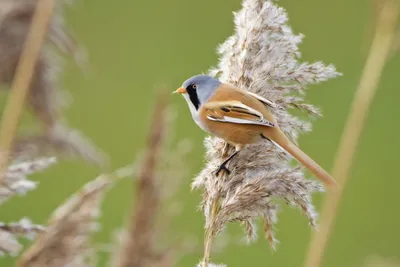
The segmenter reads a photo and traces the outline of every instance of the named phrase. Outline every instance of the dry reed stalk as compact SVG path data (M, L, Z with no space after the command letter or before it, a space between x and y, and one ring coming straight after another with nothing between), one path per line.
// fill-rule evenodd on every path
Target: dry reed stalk
M154 226L159 203L160 193L157 187L156 172L159 156L161 152L162 145L165 134L165 120L166 100L166 96L160 96L160 99L156 106L147 142L148 146L141 169L139 176L139 181L137 187L137 193L134 200L133 210L131 214L131 224L129 232L129 237L124 245L124 249L117 265L120 267L137 267L148 266L148 261L153 255L153 247L152 243Z
M53 0L38 0L35 12L33 17L29 32L25 41L24 48L18 63L17 68L12 85L12 89L3 113L0 131L0 151L2 152L2 156L0 159L0 182L3 178L9 161L9 155L19 122L32 78L36 62L40 53L41 48L46 36L49 24L51 20L54 4Z
M304 266L307 267L317 267L321 266L322 261L328 240L333 228L334 221L336 217L343 190L348 182L350 169L369 109L375 94L383 68L387 59L390 54L396 30L397 17L399 13L400 3L395 0L386 0L378 16L375 30L375 34L371 45L370 50L358 88L355 95L352 106L340 143L336 160L333 169L332 174L338 182L341 188L335 192L332 191L328 192L322 210L320 230L313 236Z
M215 221L216 218L219 210L219 195L217 195L212 201L211 208L209 212L209 216L210 220L209 224L206 226L204 244L204 253L203 258L201 262L201 267L208 267L210 259L213 240L216 234L214 229ZM220 177L218 178L222 178L226 171L222 171Z

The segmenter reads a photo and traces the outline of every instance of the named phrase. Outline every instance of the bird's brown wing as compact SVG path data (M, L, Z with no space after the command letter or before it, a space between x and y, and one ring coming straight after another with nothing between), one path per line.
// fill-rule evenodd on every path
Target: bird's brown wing
M275 127L275 124L270 121L266 119L262 113L246 105L239 101L215 101L204 103L202 108L206 111L206 118L212 121L225 122L229 123L242 124L247 124L260 125L272 127Z
M235 90L235 91L240 93L240 94L249 96L257 100L266 106L275 109L280 109L285 110L283 107L270 100L250 91L241 89L227 84L222 84L219 89L220 91L231 90Z

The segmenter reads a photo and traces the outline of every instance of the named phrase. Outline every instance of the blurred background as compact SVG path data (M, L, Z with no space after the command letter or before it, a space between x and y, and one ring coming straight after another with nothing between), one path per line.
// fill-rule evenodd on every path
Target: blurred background
M79 129L110 156L113 168L128 164L144 147L151 112L160 84L167 85L170 91L175 90L189 76L204 72L217 63L215 48L233 32L232 12L240 8L240 0L218 1L212 0L192 1L180 0L158 1L132 1L80 0L68 10L67 19L78 40L88 50L90 66L85 74L72 62L67 63L62 83L75 100L66 113L70 126ZM386 257L400 257L400 194L399 158L397 153L400 147L399 105L400 91L400 55L393 55L386 65L354 163L350 181L345 191L340 211L324 263L326 267L349 267L362 266L366 258L376 254ZM324 118L315 121L313 132L300 138L301 147L327 169L331 169L342 130L365 60L373 30L371 19L373 13L370 0L341 0L331 1L309 0L298 1L282 0L278 4L287 9L293 31L304 33L305 39L300 48L303 61L321 61L334 64L344 76L309 88L307 100L323 110ZM228 245L221 254L213 254L213 261L226 263L229 267L250 266L302 266L311 233L307 220L298 211L285 206L280 214L276 237L282 242L274 254L262 236L251 246ZM78 160L61 162L47 171L34 177L41 182L39 188L22 198L18 197L2 206L2 221L12 221L28 215L36 223L45 223L52 211L70 195L98 174L98 170ZM174 218L171 233L188 232L202 242L204 217L197 209L202 194L190 190L191 179L199 172L203 164L203 139L205 135L192 121L185 103L181 97L171 96L171 102L178 112L175 139L188 138L194 145L188 159L188 175L176 196L184 205L182 214ZM97 242L106 243L112 241L113 230L125 223L130 210L133 189L129 180L123 180L107 194L101 219L102 229L96 236ZM196 254L184 255L178 266L195 266L203 254L201 250ZM0 266L13 266L14 258L1 259ZM319 210L323 195L316 195L314 202ZM239 227L231 227L230 232L239 234ZM102 256L103 263L108 258L105 252Z

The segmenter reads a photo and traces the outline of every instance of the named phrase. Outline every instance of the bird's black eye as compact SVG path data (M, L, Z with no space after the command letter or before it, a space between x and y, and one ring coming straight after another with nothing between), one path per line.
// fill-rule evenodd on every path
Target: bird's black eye
M191 87L194 89L197 89L197 85L195 84L194 83Z

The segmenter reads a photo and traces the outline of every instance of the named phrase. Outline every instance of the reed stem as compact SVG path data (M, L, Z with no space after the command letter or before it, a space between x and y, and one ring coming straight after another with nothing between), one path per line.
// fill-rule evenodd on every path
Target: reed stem
M374 35L367 59L358 88L356 92L343 134L340 143L335 163L333 168L332 175L338 182L341 189L327 192L326 199L322 208L320 229L314 235L311 241L304 267L320 267L326 250L326 246L333 228L335 218L337 217L338 209L343 191L349 179L350 168L361 136L371 103L373 99L386 61L390 54L396 30L397 23L397 17L399 13L399 2L395 0L386 0L378 16Z
M211 206L210 213L210 222L206 230L204 244L204 254L202 262L202 267L208 267L208 264L210 260L211 254L212 243L215 235L214 227L215 223L214 222L219 210L219 196L218 196L216 197L215 197Z
M1 153L0 162L0 183L3 178L4 173L8 166L10 151L12 147L14 138L16 134L20 119L24 105L35 69L35 65L40 54L41 48L46 36L47 30L51 20L54 6L53 0L37 0L36 8L32 20L16 70L11 87L11 91L9 97L2 115L2 119L0 129L0 149Z

